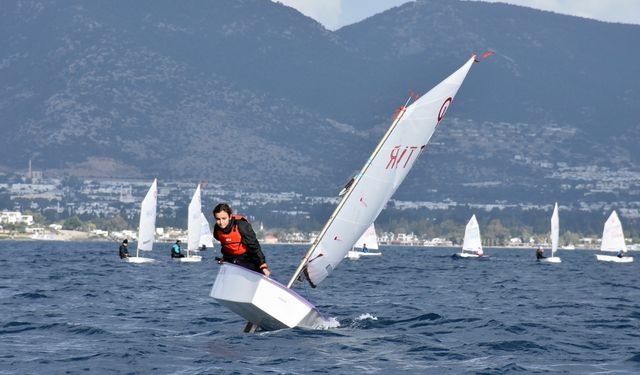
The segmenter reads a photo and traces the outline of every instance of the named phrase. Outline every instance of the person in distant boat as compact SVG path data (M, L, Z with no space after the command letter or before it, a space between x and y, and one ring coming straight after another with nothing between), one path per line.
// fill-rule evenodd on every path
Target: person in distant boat
M184 255L181 250L181 240L177 240L172 246L171 251L171 257L174 258L182 258L185 256Z
M369 250L366 245L366 243L363 243L362 252L364 253L368 253L369 251Z
M620 249L616 255L619 258L623 258L625 254L624 250L622 249Z
M538 260L546 258L544 255L544 249L542 247L538 247L536 251L536 259Z
M199 250L201 251L205 251L207 248L205 244L202 244Z
M122 242L122 243L119 248L119 256L121 259L129 257L128 248L128 239L124 239Z
M481 257L485 254L484 253L482 248L478 248L476 251L476 255L479 257Z
M226 262L233 263L254 271L262 273L266 276L270 276L270 271L258 240L255 233L247 219L239 215L233 215L232 210L228 204L224 203L219 203L213 210L213 215L216 223L213 230L214 238L221 243L222 260L218 258L219 263Z

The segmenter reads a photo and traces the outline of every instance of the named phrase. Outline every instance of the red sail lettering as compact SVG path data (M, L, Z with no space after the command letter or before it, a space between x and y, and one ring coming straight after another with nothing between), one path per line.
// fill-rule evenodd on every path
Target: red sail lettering
M411 160L414 153L418 148L418 146L405 146L400 153L401 146L395 146L390 153L390 158L385 169L390 169L397 168L404 159L405 161L403 165L402 168L406 168ZM421 146L421 151L425 147ZM409 152L407 155L407 150Z
M396 146L391 150L390 155L390 159L385 169L389 169L389 167L393 168L396 161L397 156L400 146Z
M400 155L396 163L395 167L397 167L398 166L400 162L403 158L406 153L407 149L407 147L405 147L405 148Z
M409 161L410 160L413 153L417 148L416 146L411 146L410 149L411 151L407 159L407 160L404 165L403 168L407 168L406 167Z

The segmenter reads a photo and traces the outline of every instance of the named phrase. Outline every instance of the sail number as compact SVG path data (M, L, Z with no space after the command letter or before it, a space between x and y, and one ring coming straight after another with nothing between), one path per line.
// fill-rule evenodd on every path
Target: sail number
M409 163L414 155L415 153L416 159L419 153L414 152L419 149L422 151L426 145L420 146L401 146L399 145L392 148L390 153L389 160L385 168L386 169L394 169L401 165L401 168L406 168Z

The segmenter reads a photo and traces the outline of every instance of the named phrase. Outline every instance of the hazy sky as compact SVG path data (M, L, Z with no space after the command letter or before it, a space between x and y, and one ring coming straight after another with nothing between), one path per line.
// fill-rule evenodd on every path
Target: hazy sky
M410 1L411 0L276 0L282 3L292 7L323 24L327 29L334 30L340 27L356 22L383 11ZM501 2L524 6L605 21L640 24L640 0L504 0L500 1L494 0L481 0L479 1Z

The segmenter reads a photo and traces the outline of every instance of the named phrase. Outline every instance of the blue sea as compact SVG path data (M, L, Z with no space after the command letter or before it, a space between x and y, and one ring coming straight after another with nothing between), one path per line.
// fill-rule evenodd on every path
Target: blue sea
M135 265L121 262L117 255L118 243L2 241L0 245L0 374L358 374L640 374L640 253L633 264L597 263L593 251L559 251L564 263L554 265L536 263L533 249L486 249L487 259L454 259L455 248L382 247L383 256L343 262L319 288L298 287L324 314L339 323L337 327L321 330L290 329L252 334L242 333L244 321L208 296L218 270L213 250L204 251L202 263L179 263L169 260L169 244L156 244L156 250L144 255L158 259L154 264ZM263 247L275 278L286 284L307 247L303 245L276 245Z

